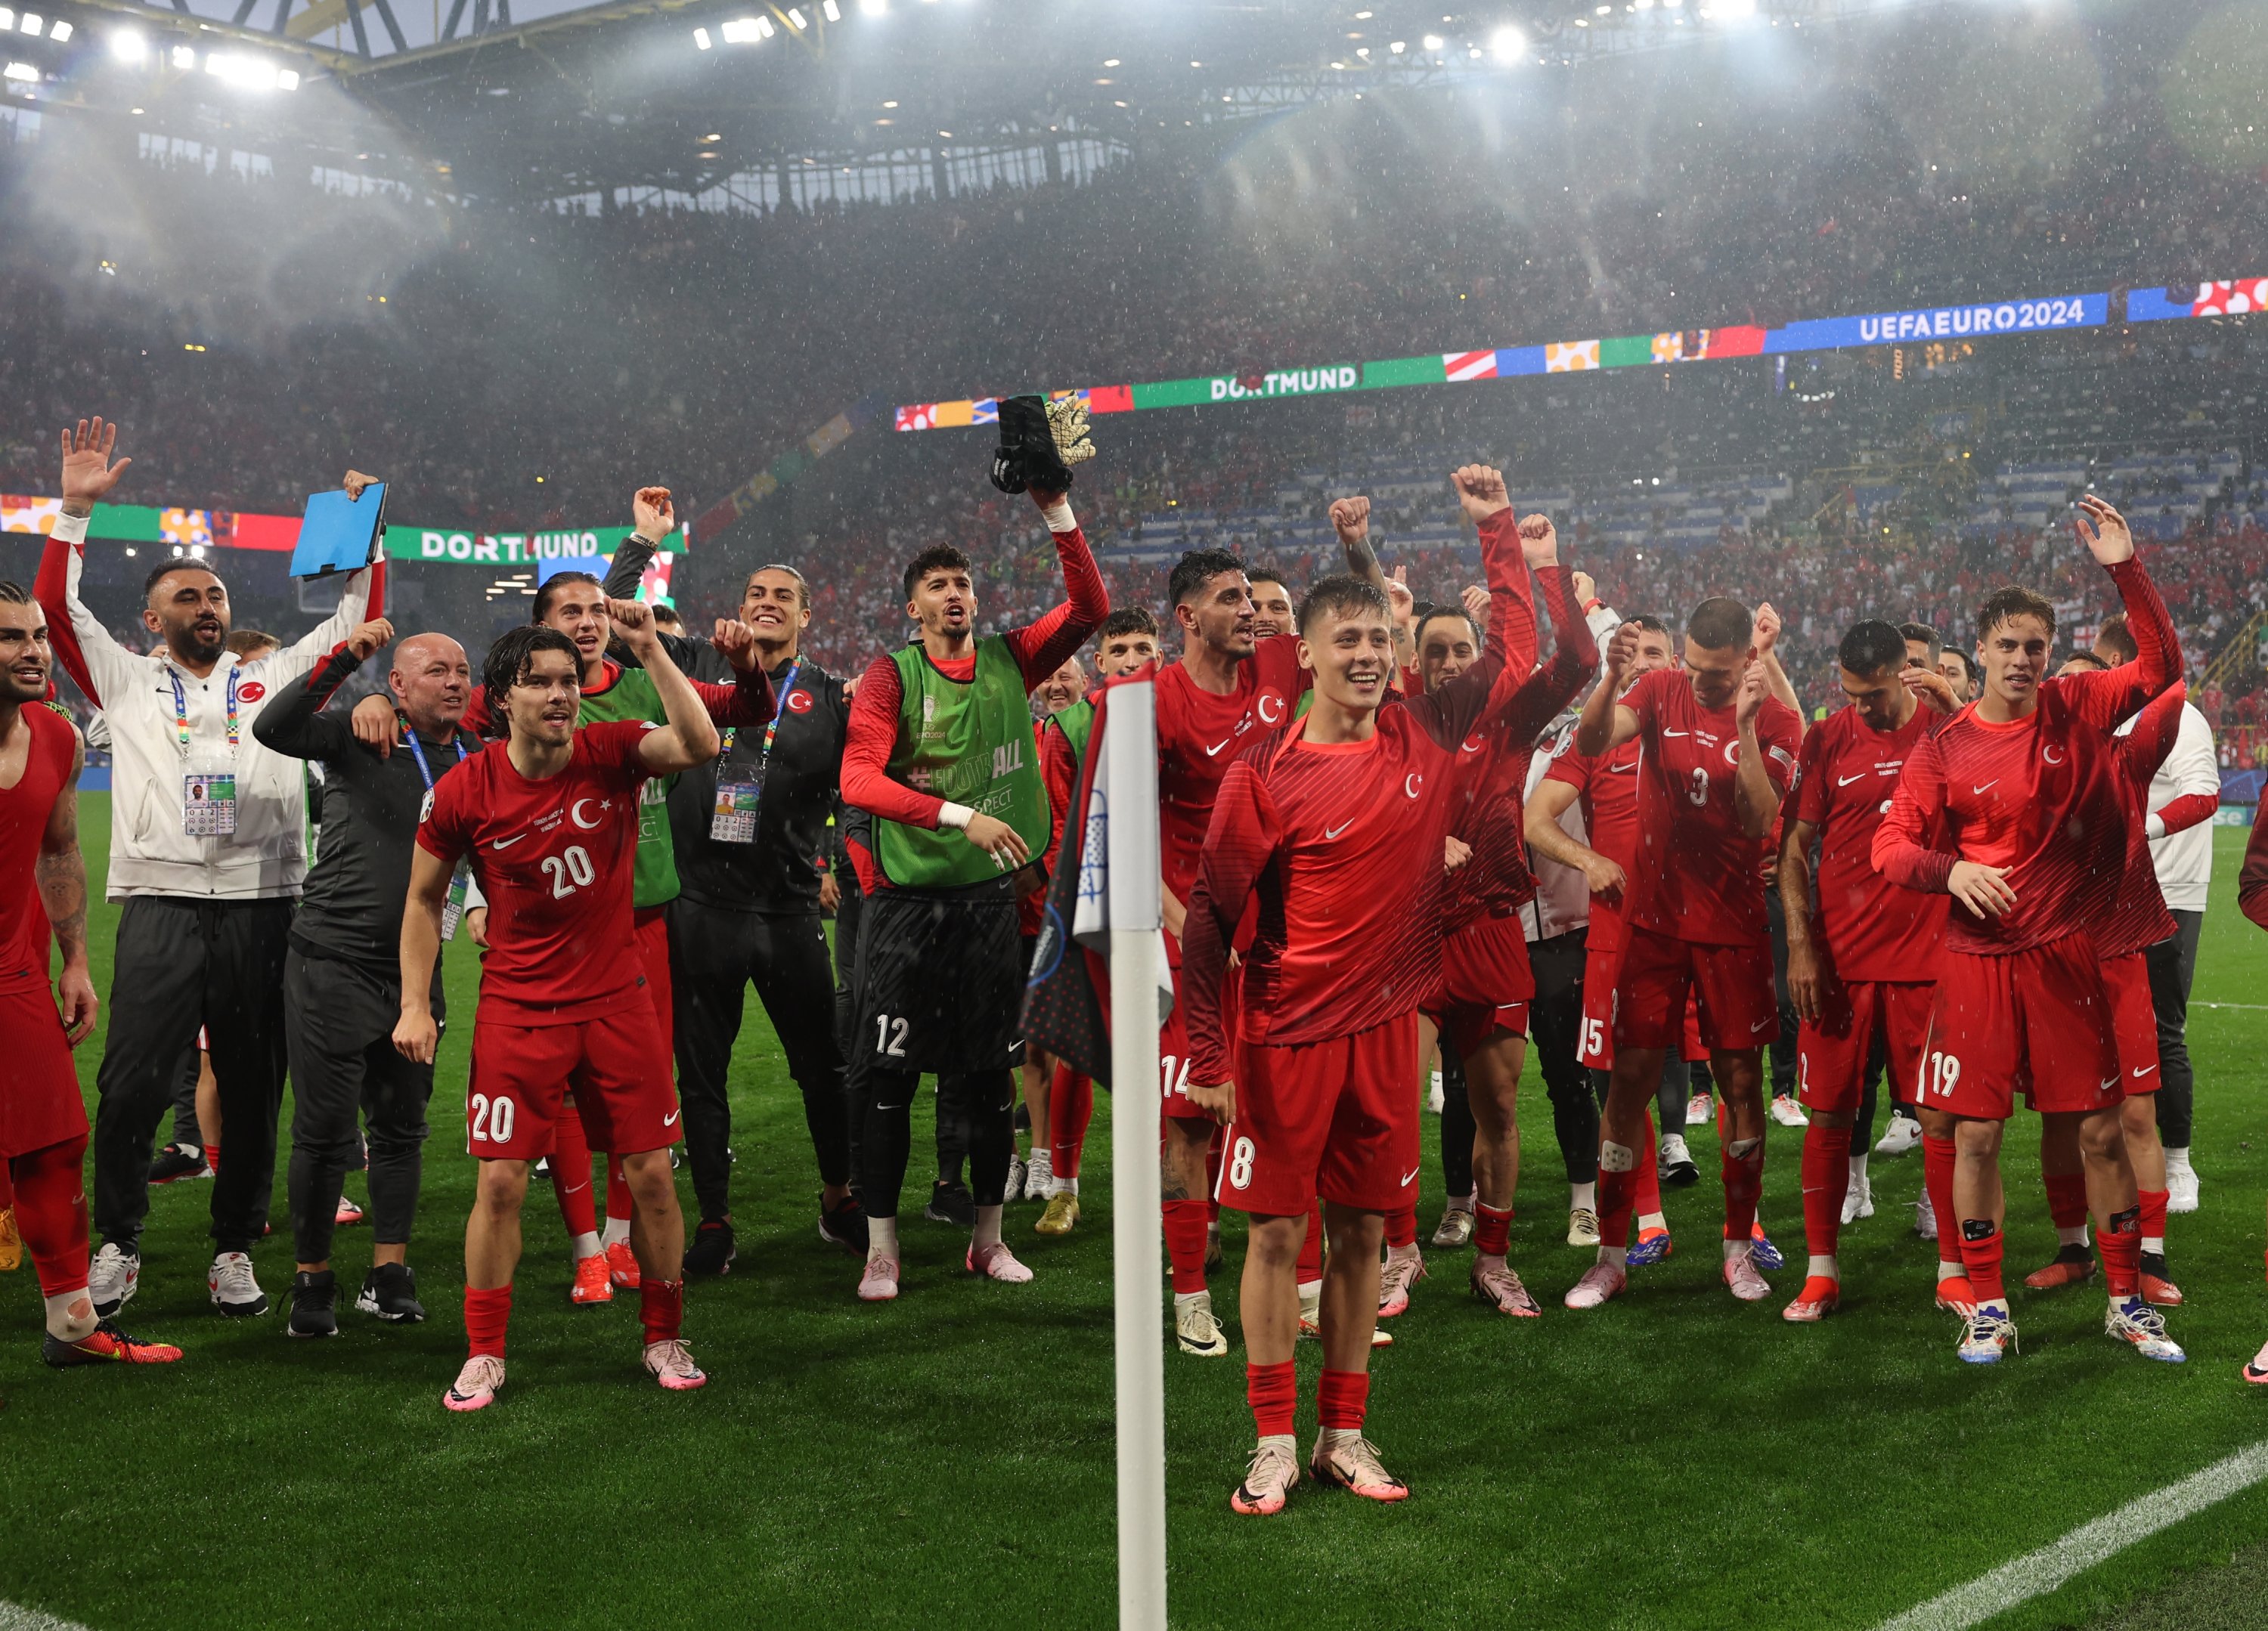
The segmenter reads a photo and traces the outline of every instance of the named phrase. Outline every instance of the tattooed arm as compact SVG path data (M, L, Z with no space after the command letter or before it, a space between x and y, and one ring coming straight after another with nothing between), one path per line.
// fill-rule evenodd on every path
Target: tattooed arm
M68 1040L74 1047L92 1031L99 1004L89 973L87 932L87 884L85 868L78 843L77 815L77 779L84 764L84 744L74 731L73 761L70 776L52 807L35 863L35 878L41 901L63 959L57 989Z

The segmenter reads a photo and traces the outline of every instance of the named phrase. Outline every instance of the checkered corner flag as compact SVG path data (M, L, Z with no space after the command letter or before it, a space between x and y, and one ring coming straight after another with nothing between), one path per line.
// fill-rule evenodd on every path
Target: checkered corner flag
M1110 963L1113 929L1146 929L1159 934L1159 865L1152 666L1108 682L1096 700L1095 716L1066 823L1064 856L1078 836L1077 864L1060 863L1050 883L1021 1018L1024 1036L1104 1088L1111 1085ZM1170 1012L1173 993L1160 939L1156 963L1157 1025Z

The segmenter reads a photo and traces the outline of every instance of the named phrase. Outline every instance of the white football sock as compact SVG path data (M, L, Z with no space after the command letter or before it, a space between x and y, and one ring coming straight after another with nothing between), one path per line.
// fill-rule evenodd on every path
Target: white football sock
M1639 1215L1638 1221L1641 1231L1651 1230L1667 1230L1666 1214L1659 1212Z
M629 1243L631 1228L631 1221L629 1217L618 1218L609 1216L605 1219L603 1238L606 1246Z
M1808 1277L1827 1279L1839 1282L1839 1270L1836 1255L1809 1255L1808 1265Z
M2191 1172L2190 1147L2166 1147L2163 1152L2169 1172L2179 1172L2185 1173Z
M2059 1245L2084 1245L2088 1244L2088 1223L2084 1223L2073 1228L2058 1228L2056 1231Z
M1079 1179L1077 1176L1065 1177L1057 1175L1051 1178L1053 1195L1067 1194L1076 1197L1079 1192Z
M2139 1249L2142 1253L2162 1256L2165 1251L2163 1237L2149 1237L2146 1236L2141 1238Z
M601 1254L603 1249L600 1236L594 1232L586 1231L575 1234L571 1243L571 1253L577 1261Z
M1595 1182L1570 1183L1570 1210L1584 1209L1596 1211Z
M49 1334L62 1341L75 1342L84 1340L94 1332L99 1323L88 1289L85 1286L45 1298L46 1327Z
M1193 1305L1202 1304L1210 1308L1210 1296L1209 1288L1190 1293L1174 1293L1174 1305L1177 1312Z
M1001 1205L981 1206L976 1207L976 1222L972 1235L972 1250L980 1250L1000 1244L1002 1218L1004 1209Z
M868 1216L869 1242L869 1261L881 1260L895 1260L898 1257L898 1220L894 1216L886 1218Z
M1949 1261L1940 1260L1937 1266L1937 1280L1940 1283L1949 1279L1965 1278L1967 1272L1965 1263L1959 1261Z
M1858 1184L1863 1187L1867 1179L1867 1155L1854 1152L1850 1157L1850 1169L1852 1179Z

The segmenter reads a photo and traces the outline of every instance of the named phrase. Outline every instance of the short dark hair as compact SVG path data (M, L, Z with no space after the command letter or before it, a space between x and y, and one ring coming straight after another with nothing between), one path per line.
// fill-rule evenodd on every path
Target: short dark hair
M2009 585L1992 591L1983 603L1978 612L1978 638L1980 644L1997 625L2020 616L2030 615L2042 621L2051 639L2057 629L2053 606L2039 594L2020 586Z
M1189 601L1211 577L1226 572L1246 572L1245 563L1234 554L1217 547L1184 552L1171 570L1168 580L1169 604L1177 606Z
M1314 618L1323 613L1345 613L1367 609L1373 610L1382 616L1391 617L1388 597L1368 578L1342 574L1322 578L1310 588L1297 608L1295 625L1303 636Z
M685 627L681 615L674 606L657 602L651 606L652 620L657 628L671 628L681 629Z
M254 628L242 628L232 631L225 642L225 650L240 658L248 658L254 650L264 646L281 650L284 643L279 638L265 631Z
M547 578L537 590L531 624L541 624L551 608L557 591L563 585L571 584L585 584L603 589L600 580L589 572L578 570L562 570Z
M1623 620L1627 623L1640 629L1659 634L1668 638L1670 632L1665 622L1660 619L1651 614L1638 613Z
M510 629L491 644L484 657L481 675L487 699L488 736L500 740L509 735L507 693L528 675L535 654L552 650L567 656L574 667L579 685L581 654L572 641L562 632L541 624L532 624Z
M2109 616L2099 628L2095 643L2095 650L2107 658L2111 666L2136 660L2139 657L2139 645L2132 633L2125 613L2120 612Z
M1418 619L1413 634L1414 643L1422 649L1427 626L1437 619L1454 617L1466 621L1472 631L1475 643L1479 644L1483 638L1479 627L1461 605L1445 603L1430 608Z
M2073 663L2088 665L2097 671L2107 671L2112 665L2093 650L2076 649L2068 654L2060 666L2066 666Z
M1908 661L1906 636L1903 629L1879 620L1864 620L1852 626L1841 639L1837 654L1843 669L1858 675L1874 675L1887 670L1903 669Z
M1898 626L1898 632L1903 641L1922 641L1927 647L1929 662L1933 664L1940 654L1943 647L1942 638L1933 627L1916 621L1908 621Z
M1977 675L1976 664L1970 653L1955 646L1948 646L1940 652L1940 657L1950 656L1960 661L1962 666L1964 685L1973 687Z
M1290 577L1273 562L1261 562L1248 566L1245 569L1248 579L1255 584L1263 581L1274 582L1289 590Z
M916 586L931 572L939 570L973 572L973 563L966 554L954 546L940 543L924 549L909 562L903 573L903 589L906 598L910 601Z
M1754 620L1749 606L1729 597L1716 596L1705 599L1694 608L1686 623L1686 636L1703 648L1716 650L1745 646L1753 630Z
M33 604L33 598L30 592L11 580L0 579L0 602L24 605Z
M1097 638L1102 640L1138 634L1157 638L1160 633L1157 621L1148 607L1136 606L1116 608L1110 612L1099 628Z
M796 585L801 609L809 609L811 598L808 582L800 572L792 566L778 562L772 562L759 567L750 573L744 584L744 599L747 585L753 584L755 578L764 571L780 571L790 577Z
M166 575L180 570L200 570L213 576L218 580L220 576L206 560L184 555L163 561L151 569L145 577L144 590L145 601Z

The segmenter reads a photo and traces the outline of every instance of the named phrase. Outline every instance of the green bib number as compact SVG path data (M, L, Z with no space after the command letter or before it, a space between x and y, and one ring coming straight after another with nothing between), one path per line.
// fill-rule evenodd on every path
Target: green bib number
M917 643L894 653L902 692L898 735L887 774L905 785L1005 821L1022 837L1034 857L1044 851L1052 827L1020 666L1005 639L990 636L978 643L974 679L967 685L947 678L932 665ZM873 823L876 856L887 878L899 885L920 888L955 887L1000 878L993 860L956 831L920 829L877 818Z

